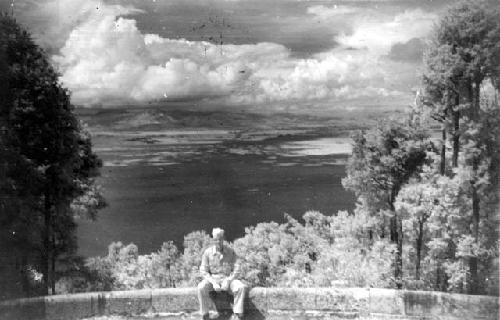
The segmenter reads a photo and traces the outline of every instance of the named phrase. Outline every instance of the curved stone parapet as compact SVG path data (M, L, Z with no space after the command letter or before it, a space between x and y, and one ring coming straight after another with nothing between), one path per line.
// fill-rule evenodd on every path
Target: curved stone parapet
M326 317L332 319L444 319L497 320L499 315L499 297L476 296L436 292L383 289L353 288L253 288L249 293L247 301L248 319L317 319ZM75 320L107 315L138 316L142 315L189 319L194 317L199 318L197 314L198 304L195 288L169 288L163 289L84 293L12 300L0 302L0 320ZM230 297L223 294L217 294L214 299L217 310L223 314L229 314L230 306Z

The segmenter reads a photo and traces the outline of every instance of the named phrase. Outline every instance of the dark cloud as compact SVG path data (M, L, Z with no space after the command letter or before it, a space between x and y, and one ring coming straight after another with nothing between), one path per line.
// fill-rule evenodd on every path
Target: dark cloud
M143 33L154 33L166 38L175 39L182 38L193 41L206 41L216 44L252 44L262 42L271 42L280 44L290 49L294 56L304 57L316 53L324 51L336 45L334 39L338 32L344 32L347 24L338 23L338 28L332 28L332 25L327 25L308 14L307 9L312 3L296 1L188 1L131 1L125 2L148 13L134 16L138 27Z
M404 43L397 43L392 46L390 51L388 55L389 58L395 61L410 62L421 62L425 45L424 41L418 38L414 38Z

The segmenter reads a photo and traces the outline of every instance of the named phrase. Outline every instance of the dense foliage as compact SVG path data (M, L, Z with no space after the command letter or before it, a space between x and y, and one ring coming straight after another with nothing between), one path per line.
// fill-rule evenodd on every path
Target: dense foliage
M0 71L1 77L0 134L0 221L3 246L10 248L10 259L17 259L16 263L28 278L27 270L41 270L41 293L47 293L49 288L55 289L56 265L62 258L67 258L75 252L76 246L74 217L77 213L94 217L96 212L104 203L94 179L98 174L100 161L92 151L90 137L74 114L67 90L60 85L58 77L46 55L32 40L27 32L21 29L12 17L1 15L0 20ZM29 289L31 285L27 282L24 289Z
M471 293L481 293L492 284L492 270L499 269L491 264L498 260L498 162L499 158L498 101L500 70L500 9L487 1L461 2L454 7L441 19L424 61L426 69L423 76L423 94L421 98L423 109L442 123L442 130L439 178L436 173L420 180L424 183L438 184L437 192L449 192L451 201L445 204L447 210L442 210L443 198L435 197L436 203L429 211L431 227L439 229L438 234L432 234L433 258L437 272L444 271L437 281L440 287ZM446 153L448 142L451 146L452 152L451 162ZM440 219L435 219L434 211L440 211ZM448 191L441 190L450 187L455 189ZM448 179L444 184L439 182ZM498 274L494 278L498 282Z
M402 288L402 262L403 246L402 220L394 205L397 196L402 187L419 171L426 160L426 151L431 144L422 130L410 123L400 123L396 121L391 121L367 132L360 132L353 136L354 142L354 148L347 167L347 176L343 181L343 186L354 192L358 198L359 206L356 215L361 211L366 211L372 216L378 216L379 224L378 232L383 239L388 233L391 241L397 246L394 258L394 276L398 287ZM386 230L386 219L388 221Z
M361 215L350 215L346 212L341 212L336 216L326 216L312 210L304 215L305 224L300 223L289 216L285 224L269 223L261 223L253 227L247 228L245 236L228 245L232 246L242 259L243 278L253 286L327 287L334 286L360 286L391 287L394 283L391 266L391 258L394 252L394 246L384 239L377 240L369 239L369 226L373 223L369 217ZM184 236L184 249L181 254L173 243L165 242L159 251L144 255L139 255L137 246L133 244L125 245L119 242L110 244L107 256L88 259L86 265L87 274L85 278L63 278L59 282L59 292L72 292L94 290L112 290L192 286L200 281L199 267L203 250L211 244L210 238L205 232L197 231Z

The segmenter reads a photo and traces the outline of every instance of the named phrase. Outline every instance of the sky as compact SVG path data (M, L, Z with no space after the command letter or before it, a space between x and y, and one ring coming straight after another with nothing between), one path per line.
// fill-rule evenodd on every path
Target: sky
M50 0L0 0L0 9L11 12L33 35L34 40L45 48L59 73L61 83L71 91L73 104L84 106L109 106L179 101L228 106L259 106L273 110L283 110L306 107L331 108L342 107L398 105L405 106L412 103L422 64L422 53L438 17L453 0L308 1L304 0Z

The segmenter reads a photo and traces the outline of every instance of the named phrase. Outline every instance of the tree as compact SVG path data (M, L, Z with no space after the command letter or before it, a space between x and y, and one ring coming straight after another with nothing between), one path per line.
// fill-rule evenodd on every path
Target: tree
M453 131L452 135L453 145L453 167L457 167L460 142L460 119L465 115L472 119L477 118L479 108L480 92L483 81L489 78L498 89L500 85L500 45L500 24L498 20L499 10L486 1L464 1L450 9L440 21L435 31L433 40L425 55L424 63L426 68L423 77L425 103L435 109L434 116L444 123L451 120ZM445 131L443 131L443 145L446 140ZM446 151L443 147L442 155Z
M213 242L209 235L204 231L194 231L185 236L183 244L184 248L180 263L181 265L182 278L186 280L188 284L192 285L196 285L201 278L200 274L199 269L201 262L202 255L205 249Z
M416 279L424 284L426 288L458 292L498 294L498 243L499 227L498 218L499 188L500 138L500 109L493 94L490 98L482 97L477 122L463 120L461 139L461 158L451 176L441 175L438 168L439 160L429 151L429 165L424 166L420 174L403 187L398 196L395 206L402 217L406 239L410 239L411 247L416 251L416 257L408 256L408 262L416 264ZM477 159L477 168L473 166L470 159ZM474 219L475 212L479 212L479 220ZM474 199L480 200L474 209ZM424 261L424 269L420 268L420 261ZM475 261L474 269L471 269L471 261Z
M415 264L415 278L418 282L421 277L421 268L422 256L424 248L424 242L426 235L427 228L426 224L430 216L431 209L434 205L435 196L434 194L434 190L429 183L415 181L403 187L398 196L395 205L395 207L403 221L403 231L409 240L414 242L416 255Z
M498 209L499 197L498 190L499 184L500 140L500 109L498 103L484 99L480 104L480 108L476 113L476 121L465 121L463 138L464 160L460 167L459 173L464 176L463 191L471 199L470 206L464 211L469 218L464 235L470 237L471 249L467 251L470 277L468 287L469 293L476 294L480 293L484 282L480 270L491 256L489 252L498 252L497 240L498 236Z
M453 167L456 167L458 162L460 118L459 91L459 82L464 72L464 63L449 45L441 45L435 42L426 52L424 59L425 71L423 75L423 95L420 102L427 106L431 109L431 117L442 124L441 158L440 171L443 176L446 172L446 150L447 132L452 128L451 133L453 144Z
M496 90L500 90L500 23L498 17L500 13L498 6L493 6L492 2L482 1L465 1L451 8L440 21L435 31L434 38L425 59L426 71L423 76L424 90L424 103L434 109L438 119L444 123L452 122L452 143L453 149L452 164L455 169L459 166L459 152L470 139L463 136L465 131L481 122L481 93L485 84L491 83ZM481 183L479 178L481 158L480 153L471 153L465 150L461 154L468 155L466 160L472 171L470 187L472 200L472 220L475 242L479 241L479 229L481 212L479 191ZM469 263L471 283L470 288L470 293L476 293L478 288L477 257L471 257ZM441 173L444 174L446 133L444 124L441 157Z
M179 269L181 267L179 259L179 253L177 247L170 241L162 244L161 249L156 253L151 254L152 258L152 265L151 276L154 280L153 283L159 287L176 287L179 283L181 273Z
M2 217L7 217L12 227L21 222L26 227L21 233L33 239L33 249L39 252L45 292L50 288L55 292L55 275L57 258L61 255L74 253L76 248L75 230L76 226L70 204L90 190L95 190L93 178L99 174L100 161L92 151L90 137L85 131L73 112L69 92L60 85L57 74L44 53L32 40L29 34L20 27L13 18L4 15L0 17L0 54L5 60L5 90L2 90L3 101L0 112L0 122L2 129L1 146L6 151L1 161L5 177L3 187L10 196L2 208ZM98 196L99 200L96 209L102 207L102 197ZM35 245L41 242L41 246Z
M395 209L394 205L397 195L405 183L416 174L426 159L426 151L429 144L425 132L402 122L393 121L385 123L381 123L374 129L367 132L359 132L353 137L354 141L353 150L347 165L347 177L342 180L344 187L355 193L361 206L384 221L386 216L389 218L389 225L390 239L397 247L394 264L394 274L398 288L402 288L402 249L403 237L401 219ZM385 233L384 228L381 232Z
M422 171L404 186L398 195L395 206L403 221L403 229L406 241L409 245L406 260L410 266L414 266L415 274L413 278L417 287L447 291L447 279L443 270L446 263L454 259L454 243L452 239L455 235L450 232L450 222L462 208L460 200L466 200L456 196L459 192L458 186L454 180L437 172L436 161L422 167ZM422 261L426 267L422 270Z

